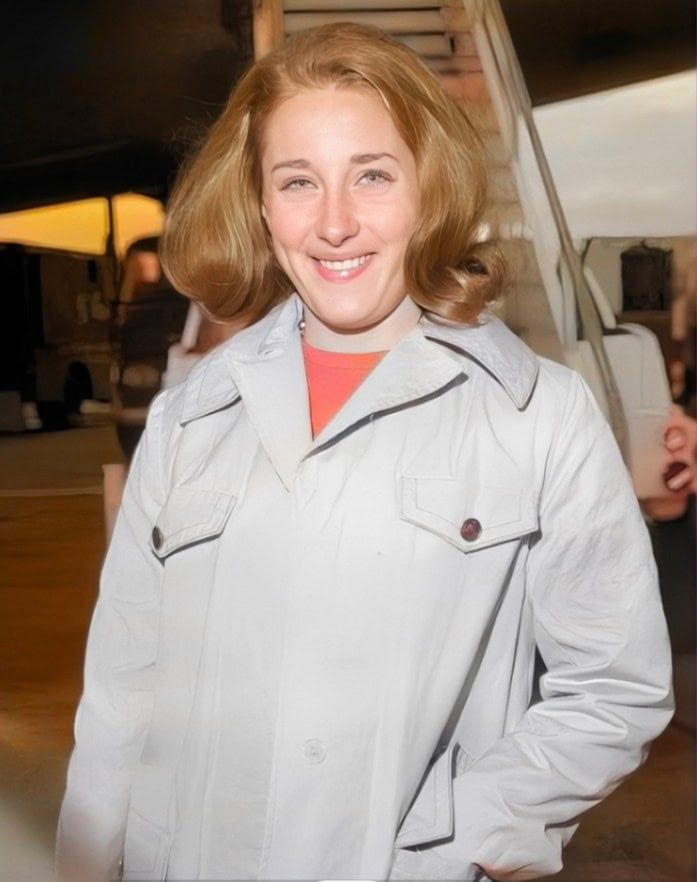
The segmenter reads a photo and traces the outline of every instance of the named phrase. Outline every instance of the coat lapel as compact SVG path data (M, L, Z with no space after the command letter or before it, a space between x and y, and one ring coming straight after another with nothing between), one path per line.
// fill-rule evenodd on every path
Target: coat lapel
M292 299L282 307L270 329L258 345L238 351L233 347L228 350L228 366L249 418L271 463L287 489L291 489L299 463L309 450L312 441L307 388L300 333L297 326L302 314L296 301Z
M428 341L418 326L383 357L375 368L314 440L312 452L325 447L371 419L414 404L467 379L462 364L445 349Z
M424 314L418 325L388 353L316 438L312 447L313 452L328 446L371 418L424 400L466 380L472 360L484 367L505 390L518 409L525 407L534 387L539 367L537 357L496 317L486 314L478 325L464 326Z

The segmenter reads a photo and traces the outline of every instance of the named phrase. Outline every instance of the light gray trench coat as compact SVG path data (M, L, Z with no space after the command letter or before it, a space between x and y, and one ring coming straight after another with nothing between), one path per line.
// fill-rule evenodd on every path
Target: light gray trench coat
M520 880L555 872L581 812L609 793L645 756L647 743L664 729L672 713L669 646L647 533L614 439L581 378L560 365L538 358L494 316L471 328L423 317L419 325L392 349L316 439L311 439L300 333L301 303L296 295L205 358L184 383L157 397L134 461L105 566L88 644L84 687L59 830L57 867L72 882L81 860L88 879L180 879L175 867L194 867L189 878L229 879L224 856L250 812L260 811L258 879L481 879L484 864L493 878ZM269 752L262 793L235 794L227 763L242 777L255 760L253 739ZM530 706L536 644L547 666L538 703ZM220 678L225 654L239 642L237 677ZM272 713L271 734L257 720L261 706ZM254 641L237 624L257 622Z

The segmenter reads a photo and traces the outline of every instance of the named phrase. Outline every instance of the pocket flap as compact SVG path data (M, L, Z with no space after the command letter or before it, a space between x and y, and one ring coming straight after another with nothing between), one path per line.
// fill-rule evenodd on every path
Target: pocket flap
M441 536L456 547L467 553L491 546L535 531L538 527L537 494L529 488L496 486L481 484L464 485L459 479L402 476L402 518ZM475 525L468 538L464 538L461 531L467 521Z
M437 757L432 763L401 825L394 844L401 849L446 838L452 835L454 826L452 781L453 777L453 745Z
M217 537L222 531L237 501L235 496L226 492L191 486L180 486L172 489L154 525L150 538L150 546L155 555L162 560L178 549L195 543Z

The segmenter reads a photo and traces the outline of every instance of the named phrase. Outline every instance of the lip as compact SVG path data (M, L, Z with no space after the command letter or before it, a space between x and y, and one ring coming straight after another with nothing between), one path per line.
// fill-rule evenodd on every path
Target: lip
M361 265L352 269L346 270L331 270L321 265L319 258L312 257L311 259L318 273L322 278L331 282L340 284L348 282L360 275L371 264L374 254L368 252L366 261ZM353 258L339 258L335 257L325 259L331 260L348 259Z

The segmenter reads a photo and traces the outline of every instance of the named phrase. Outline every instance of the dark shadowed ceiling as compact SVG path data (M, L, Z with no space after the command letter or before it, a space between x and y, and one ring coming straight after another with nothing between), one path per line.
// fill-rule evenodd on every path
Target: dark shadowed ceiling
M695 67L695 0L500 0L519 56L533 104L543 104L683 71Z
M178 162L189 144L217 115L228 90L251 59L251 0L8 0L0 2L0 211L131 190L164 197ZM694 3L685 0L502 0L534 104L538 104L686 69L694 65Z
M131 190L163 196L176 161L188 144L216 116L225 97L251 58L251 0L8 0L0 1L0 210Z

